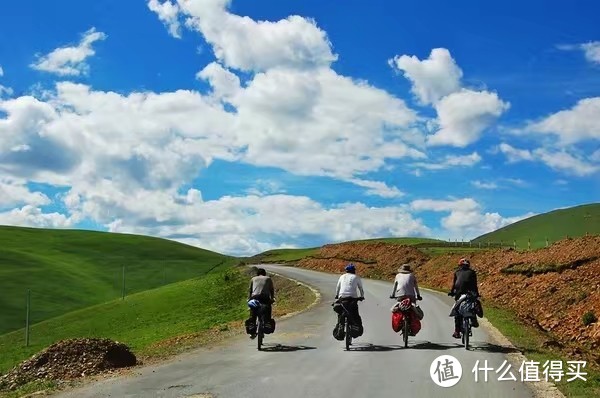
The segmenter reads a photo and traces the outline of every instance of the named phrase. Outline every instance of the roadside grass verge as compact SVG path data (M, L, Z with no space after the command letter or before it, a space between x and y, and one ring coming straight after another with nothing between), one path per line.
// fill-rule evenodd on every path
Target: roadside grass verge
M0 336L0 374L7 371L18 363L57 341L77 337L99 337L108 338L127 344L142 362L153 362L188 350L221 341L228 337L244 332L243 321L249 316L246 301L250 276L248 268L236 268L210 274L204 277L185 281L132 295L126 298L76 311L33 325L31 329L31 346L25 347L23 329ZM293 281L274 275L273 279L276 287L276 302L273 308L273 316L277 317L304 309L314 301L315 297L310 289ZM56 389L57 383L40 381L21 387L18 391L0 393L2 397L15 397L32 392Z
M540 362L540 377L543 377L541 371L541 366L548 360L559 360L563 361L563 370L567 370L567 361L574 360L573 358L568 358L565 353L555 349L545 347L543 343L549 340L549 336L537 329L519 322L515 315L511 311L500 308L484 301L484 309L486 318L526 356L530 360ZM590 368L589 361L584 371L588 373L585 377L587 381L580 380L568 382L564 378L560 383L555 383L560 391L567 397L572 398L577 398L600 397L600 370L596 367Z
M125 267L125 290L127 295L197 277L233 266L239 261L235 258L168 240L137 235L75 230L56 230L0 226L0 331L0 335L25 327L26 298L27 290L31 289L31 322L36 323L90 306L108 302L121 297L123 277L123 267Z

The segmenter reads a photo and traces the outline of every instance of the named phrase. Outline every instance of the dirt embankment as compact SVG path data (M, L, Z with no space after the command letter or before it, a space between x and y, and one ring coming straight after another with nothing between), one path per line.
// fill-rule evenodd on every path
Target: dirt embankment
M450 289L453 272L459 259L466 256L471 260L472 267L478 272L480 292L488 302L514 311L521 320L548 333L548 338L576 357L581 356L594 361L600 366L600 321L584 325L583 315L590 311L600 318L600 236L561 240L547 248L526 252L503 249L476 251L470 254L448 254L432 258L428 257L416 248L383 243L372 244L356 243L324 246L316 257L300 261L298 265L302 267L340 273L348 262L355 262L360 274L366 277L390 280L400 264L410 262L416 269L415 273L421 285L446 290Z

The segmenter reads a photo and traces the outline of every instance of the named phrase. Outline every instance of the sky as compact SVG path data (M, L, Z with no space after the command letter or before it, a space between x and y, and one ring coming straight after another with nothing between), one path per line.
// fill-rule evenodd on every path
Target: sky
M468 240L530 216L561 208L600 201L600 6L596 0L565 1L545 0L493 2L432 0L419 2L355 1L346 2L259 0L100 0L92 2L23 0L4 3L0 19L0 224L52 228L75 228L158 236L233 255L249 255L279 247L304 247L372 237L419 236L455 240Z

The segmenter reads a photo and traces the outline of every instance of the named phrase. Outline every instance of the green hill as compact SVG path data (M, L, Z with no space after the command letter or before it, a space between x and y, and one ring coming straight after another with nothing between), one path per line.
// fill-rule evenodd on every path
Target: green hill
M125 266L125 291L129 294L154 288L170 283L200 276L212 271L234 265L237 259L168 240L143 236L89 231L40 229L0 226L0 318L0 334L22 328L25 322L27 289L31 289L31 324L36 323L75 310L105 302L121 297L123 270Z
M23 330L19 330L0 336L0 375L22 360L61 339L80 337L102 337L124 342L138 354L151 345L167 338L197 332L233 321L244 319L248 312L245 300L248 277L242 273L232 269L213 273L204 277L187 280L131 295L124 300L115 300L64 314L58 317L46 320L31 327L31 345L25 348Z
M566 237L579 237L587 234L594 235L600 234L600 203L596 203L557 210L531 217L512 224L490 233L477 237L473 242L478 243L497 242L501 241L512 246L513 241L517 241L517 247L526 248L528 239L531 239L531 248L545 247L547 238L550 244Z

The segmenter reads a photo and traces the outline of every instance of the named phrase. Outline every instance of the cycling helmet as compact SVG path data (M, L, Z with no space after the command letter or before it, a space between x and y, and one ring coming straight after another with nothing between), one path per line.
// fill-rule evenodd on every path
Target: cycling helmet
M355 272L356 270L356 268L354 264L351 263L349 264L345 267L345 271L348 272Z
M260 307L260 303L259 301L255 299L252 299L248 301L248 306L251 308L258 308Z
M398 306L401 311L408 311L411 307L412 306L410 298L405 298L400 302Z
M470 266L470 264L469 260L465 258L461 258L458 263L460 267L461 266Z

